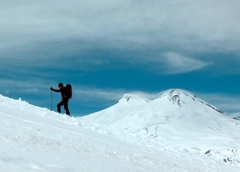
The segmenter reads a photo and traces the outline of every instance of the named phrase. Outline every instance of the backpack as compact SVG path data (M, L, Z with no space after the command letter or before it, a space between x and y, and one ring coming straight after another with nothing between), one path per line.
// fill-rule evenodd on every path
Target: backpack
M72 97L72 88L71 84L67 84L66 87L67 91L67 95L68 99L71 99Z

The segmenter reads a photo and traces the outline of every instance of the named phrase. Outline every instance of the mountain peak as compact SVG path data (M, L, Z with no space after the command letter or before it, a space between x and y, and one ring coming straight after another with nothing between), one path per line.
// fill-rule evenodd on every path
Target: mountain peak
M196 96L189 92L185 90L179 89L171 89L164 91L160 96L160 98L164 96L174 97L177 96L182 96L180 95L185 96L189 96L196 97Z
M119 101L120 104L130 104L139 105L144 104L149 102L150 101L146 99L141 97L142 96L140 96L136 94L132 94L128 93L129 94L124 94L123 96Z
M205 105L208 107L209 107L215 111L217 111L219 113L226 114L225 112L210 104L199 98L193 94L188 91L180 89L169 89L160 95L158 99L162 99L167 98L168 100L169 101L179 106L189 105L193 107L196 105L198 106Z
M170 89L166 91L161 94L158 99L160 99L167 98L168 100L169 101L173 103L173 104L177 104L179 106L183 106L181 105L186 104L186 99L190 98L193 102L194 101L199 98L196 97L196 96L189 92L181 89Z

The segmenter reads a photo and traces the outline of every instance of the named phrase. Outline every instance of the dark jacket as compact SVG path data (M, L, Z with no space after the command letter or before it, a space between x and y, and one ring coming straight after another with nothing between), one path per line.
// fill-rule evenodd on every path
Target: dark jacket
M68 99L67 93L67 89L64 87L62 88L57 90L57 89L50 88L52 89L50 90L57 92L61 92L62 99Z

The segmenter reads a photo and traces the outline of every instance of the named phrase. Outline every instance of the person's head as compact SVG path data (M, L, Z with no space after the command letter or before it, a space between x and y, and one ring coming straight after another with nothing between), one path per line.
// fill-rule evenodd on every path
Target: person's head
M61 84L60 82L58 85L59 88L62 88L63 86L62 82Z

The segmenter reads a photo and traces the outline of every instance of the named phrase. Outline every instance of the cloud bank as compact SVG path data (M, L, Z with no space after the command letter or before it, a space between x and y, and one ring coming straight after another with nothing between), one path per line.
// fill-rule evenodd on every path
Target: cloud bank
M70 4L67 0L37 1L32 1L24 0L20 2L12 0L12 1L2 3L0 10L0 23L1 31L0 58L11 59L42 59L42 60L58 58L71 58L85 52L89 52L106 49L114 51L138 53L144 51L151 51L154 55L140 58L147 62L149 58L157 58L155 54L172 51L178 53L200 53L233 51L239 53L240 34L239 11L240 2L236 0L225 0L220 2L216 0L208 1L209 0L197 1L182 0L178 1L173 0L167 1L160 0L146 1L129 0L125 2L118 0L113 2L109 0L97 1L98 0L82 1L73 0ZM114 56L113 58L122 59L127 60L125 57ZM191 56L192 61L196 61L195 57ZM133 56L133 58L138 59L138 57Z

